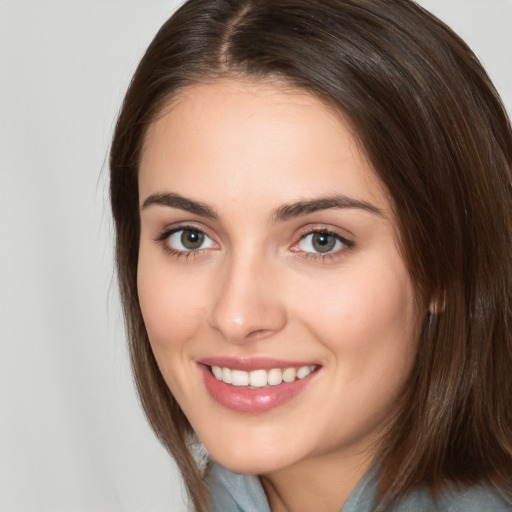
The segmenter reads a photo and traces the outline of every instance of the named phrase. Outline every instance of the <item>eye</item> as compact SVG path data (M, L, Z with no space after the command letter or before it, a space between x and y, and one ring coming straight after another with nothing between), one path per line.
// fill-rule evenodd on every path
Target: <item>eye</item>
M353 243L348 240L333 232L323 230L321 231L317 231L311 232L303 236L297 245L298 250L308 253L326 254L329 253L337 252L344 247L352 247Z
M213 248L215 244L212 239L207 236L204 232L198 229L190 228L181 228L172 231L172 232L166 235L165 239L167 247L172 250L180 252L186 252L197 251L199 250Z

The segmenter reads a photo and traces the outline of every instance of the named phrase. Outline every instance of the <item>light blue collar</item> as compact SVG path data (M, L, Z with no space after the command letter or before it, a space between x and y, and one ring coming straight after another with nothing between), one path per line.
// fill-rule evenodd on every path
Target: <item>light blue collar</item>
M478 486L462 489L450 487L436 499L426 489L418 489L407 495L391 508L392 512L512 512L512 499L499 490ZM233 473L217 463L213 463L209 469L207 482L210 493L210 505L209 512L271 512L268 503L264 490L258 477L254 475L246 475ZM347 500L340 512L372 512L374 506L378 482L375 469L371 469L358 484ZM379 511L378 507L375 512Z

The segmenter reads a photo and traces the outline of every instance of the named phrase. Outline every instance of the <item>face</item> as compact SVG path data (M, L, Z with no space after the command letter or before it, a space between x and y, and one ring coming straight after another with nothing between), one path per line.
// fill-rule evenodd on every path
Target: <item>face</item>
M414 360L421 316L415 305L413 285L397 247L396 225L390 201L345 122L331 109L311 95L268 84L226 80L191 87L177 97L150 127L142 154L139 179L141 227L138 279L139 298L151 345L163 377L209 453L223 465L237 472L267 474L327 456L353 457L369 447L381 431L410 372Z

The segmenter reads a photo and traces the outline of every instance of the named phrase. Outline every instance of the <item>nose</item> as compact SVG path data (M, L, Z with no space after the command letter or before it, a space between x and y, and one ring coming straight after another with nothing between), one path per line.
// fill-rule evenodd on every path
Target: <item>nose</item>
M228 341L232 343L241 344L248 341L270 337L283 329L287 322L286 308L282 296L279 292L279 280L277 275L278 269L266 264L263 258L253 257L240 257L226 262L217 275L215 283L217 291L214 295L208 321L210 327L217 331Z

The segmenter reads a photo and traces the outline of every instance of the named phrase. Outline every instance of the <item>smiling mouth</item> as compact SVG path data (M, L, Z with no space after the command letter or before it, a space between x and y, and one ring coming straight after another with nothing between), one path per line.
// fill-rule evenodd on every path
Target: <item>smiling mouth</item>
M281 368L274 368L267 370L263 369L259 369L251 371L246 371L217 366L210 366L210 371L216 379L227 384L238 387L245 387L249 389L255 389L276 386L285 383L289 383L303 379L318 369L318 365L309 365L309 366Z

